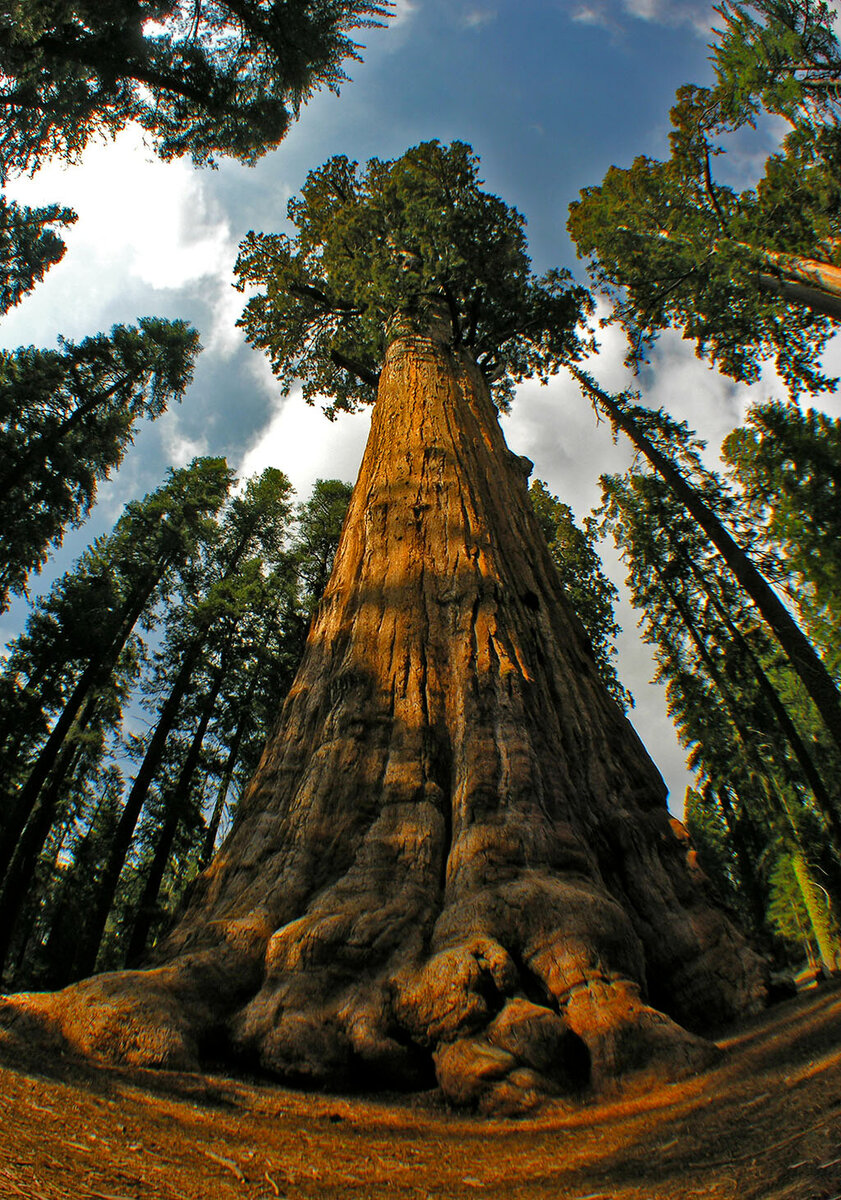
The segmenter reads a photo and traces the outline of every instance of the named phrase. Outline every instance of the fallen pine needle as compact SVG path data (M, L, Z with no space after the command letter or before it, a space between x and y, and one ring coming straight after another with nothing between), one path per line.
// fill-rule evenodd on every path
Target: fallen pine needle
M277 1184L267 1170L264 1174L264 1177L270 1185L276 1197L280 1197L280 1190Z
M240 1182L245 1182L245 1177L238 1165L232 1160L217 1154L208 1150L202 1152L209 1158L230 1170L236 1176Z
M97 1191L87 1191L86 1195L97 1200L136 1200L136 1197L130 1197L123 1194L105 1193Z
M21 1189L10 1179L9 1174L6 1170L0 1168L0 1172L8 1181L8 1186L10 1186L16 1194L26 1197L28 1194Z

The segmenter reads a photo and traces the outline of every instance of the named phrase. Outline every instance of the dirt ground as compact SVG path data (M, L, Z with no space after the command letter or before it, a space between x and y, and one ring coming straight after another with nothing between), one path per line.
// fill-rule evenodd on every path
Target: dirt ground
M727 1053L720 1067L691 1081L620 1095L571 1110L556 1104L522 1120L488 1119L449 1112L433 1093L407 1098L310 1095L250 1080L81 1066L68 1060L10 1062L0 1067L0 1196L42 1200L69 1197L100 1200L356 1200L367 1197L443 1200L478 1196L556 1200L841 1200L841 982L804 992L722 1042Z

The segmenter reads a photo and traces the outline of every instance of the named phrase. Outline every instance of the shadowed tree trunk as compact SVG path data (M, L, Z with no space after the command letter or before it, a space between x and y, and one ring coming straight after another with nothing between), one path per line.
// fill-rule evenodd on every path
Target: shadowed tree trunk
M208 1043L287 1079L329 1086L411 1086L427 1080L432 1066L447 1097L497 1112L523 1111L547 1094L603 1087L630 1070L675 1076L710 1062L714 1047L674 1022L699 1030L759 1007L764 996L761 962L699 889L670 828L663 783L633 731L598 679L585 633L566 602L527 497L525 462L507 451L486 386L467 354L450 352L435 337L402 333L388 350L368 444L329 584L314 621L301 669L229 837L193 891L189 907L148 970L95 977L55 995L9 1000L4 1021L29 1036L46 1024L77 1049L139 1063L195 1066Z

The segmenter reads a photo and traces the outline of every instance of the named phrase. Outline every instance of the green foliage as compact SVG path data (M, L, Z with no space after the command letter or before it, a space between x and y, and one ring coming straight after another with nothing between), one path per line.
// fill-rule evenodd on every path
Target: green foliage
M584 290L570 285L567 274L554 269L538 280L531 274L521 214L479 188L478 161L470 147L457 141L445 148L435 141L416 146L394 161L370 160L364 171L340 155L309 174L299 197L289 201L288 215L298 232L293 236L250 233L242 244L236 268L242 289L253 284L264 289L249 300L241 321L250 342L267 353L285 392L300 382L308 403L321 396L330 399L328 414L372 401L385 349L400 328L428 329L445 321L452 346L468 349L494 387L499 403L510 401L514 383L534 373L544 380L581 349L576 327L589 302Z
M61 339L60 349L52 351L23 348L0 356L0 519L4 533L0 567L0 612L7 606L9 593L22 591L30 571L40 569L52 546L60 544L66 526L80 524L91 510L98 484L121 462L137 421L144 417L155 419L172 399L180 399L192 377L193 362L199 348L197 333L183 322L144 318L135 326L115 326L108 336L101 334L76 344Z
M811 931L809 917L797 879L794 873L791 853L786 853L778 859L771 873L768 908L769 921L779 936L787 942L802 947L807 944L811 952Z
M820 371L820 354L841 313L841 286L832 272L841 262L841 138L838 122L838 66L841 54L826 5L772 0L765 3L734 4L727 1L716 10L725 18L713 51L718 83L711 89L687 86L679 90L672 114L671 157L663 162L640 156L629 169L611 167L600 186L584 189L581 200L571 206L569 226L580 255L590 257L593 278L614 301L616 314L631 338L631 359L638 362L661 330L675 326L725 373L742 382L757 379L764 359L771 358L793 394L835 387ZM768 162L756 188L737 192L713 179L713 161L723 150L719 137L755 120L761 108L794 121L794 128ZM750 11L766 17L758 23Z
M298 528L296 542L296 551L299 557L298 572L303 610L310 614L320 601L329 579L342 525L353 490L352 485L338 480L317 479L310 498L297 509Z
M833 911L832 900L826 888L818 882L812 865L800 849L780 854L771 876L768 911L769 921L781 937L790 943L804 943L810 959L818 958L826 970L832 971L838 968L841 951L838 923Z
M725 438L723 453L743 489L761 537L766 561L774 576L790 590L811 634L820 645L837 678L841 678L841 422L813 409L804 411L795 405L771 401L751 408L745 425Z
M734 908L745 912L746 906L730 831L719 807L711 803L699 789L688 787L685 794L684 820L694 846L697 851L700 867L711 881L720 898Z
M655 647L659 681L665 682L668 708L703 787L693 796L692 833L705 848L711 871L722 892L737 887L757 928L764 922L770 867L782 851L812 847L829 879L839 879L838 762L821 723L794 672L760 623L750 602L703 533L656 475L629 473L623 477L604 477L603 528L611 530L628 566L632 601L643 611L645 638ZM707 501L756 535L756 521L739 495L720 482L718 500L714 495L717 477L707 470L704 484ZM719 843L720 832L726 829L730 858L729 868Z
M89 665L113 651L106 678L131 637L135 621L125 630L126 614L137 612L136 620L150 619L156 603L172 584L172 570L189 562L212 514L219 508L231 484L231 475L223 459L196 460L189 468L172 472L160 489L128 505L110 534L99 539L85 551L73 568L55 581L48 593L36 601L23 633L9 644L0 679L0 778L25 777L51 726Z
M99 540L35 607L24 634L13 643L0 682L0 774L11 793L31 776L70 703L76 714L27 816L10 803L0 807L0 843L18 886L4 891L18 986L59 986L93 969L119 967L156 940L228 823L227 811L248 782L298 667L309 621L331 565L351 488L335 480L318 481L308 502L294 507L288 479L274 468L248 481L218 512L233 481L224 460L204 460L172 476L163 489L128 509L110 537ZM127 703L146 712L143 723L122 717ZM153 630L154 654L143 645L143 629Z
M67 226L76 221L76 215L72 210L55 205L37 209L21 206L0 195L0 315L16 305L43 277L47 270L61 260L67 248L52 226Z
M79 812L88 782L102 768L107 740L100 731L116 732L127 685L133 680L142 650L136 633L171 587L175 570L188 562L232 483L225 460L205 459L172 474L161 489L128 507L110 536L99 540L37 606L23 636L14 642L0 680L0 794L3 798L0 855L4 923L0 930L0 962L5 961L13 935L19 938L33 876L63 814Z
M841 50L833 29L834 8L822 0L725 0L714 8L722 20L712 59L717 78L718 121L734 125L754 122L762 110L785 117L792 124L835 122L841 113L841 97L837 87L841 74Z
M588 634L600 677L613 697L625 711L633 704L633 697L620 683L615 666L615 638L622 631L614 617L614 606L618 597L617 590L604 573L596 547L597 533L595 518L587 518L583 530L576 526L571 508L551 494L543 481L534 480L529 491L530 499L569 600Z
M215 155L229 155L249 164L283 140L293 116L316 89L323 86L335 91L346 78L341 65L345 58L359 59L359 45L350 37L355 30L380 25L390 11L389 1L337 0L154 0L9 0L0 16L0 106L4 111L0 141L0 177L37 168L51 154L74 160L93 136L113 136L131 120L140 124L164 160L189 153L196 163L213 162Z

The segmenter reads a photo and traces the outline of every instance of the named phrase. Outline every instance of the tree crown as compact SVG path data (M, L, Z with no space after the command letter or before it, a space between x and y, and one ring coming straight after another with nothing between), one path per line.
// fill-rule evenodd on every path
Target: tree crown
M671 155L665 162L639 156L628 170L612 166L600 186L587 188L570 210L569 228L580 254L590 258L593 277L615 302L615 312L632 339L631 361L640 361L660 330L674 325L725 373L738 380L755 381L765 360L772 357L793 394L836 386L820 371L820 354L841 313L841 135L838 95L841 84L841 52L826 4L768 0L742 4L726 1L715 10L724 18L712 53L717 79L712 89L688 85L679 90L672 110ZM723 149L720 138L755 120L762 111L786 118L792 126L755 187L738 192L714 179L714 162Z
M35 169L52 153L73 159L95 134L113 135L133 120L150 134L158 154L165 160L188 153L198 163L212 163L215 155L230 155L249 164L280 142L303 102L321 85L335 91L347 77L340 65L345 58L358 59L360 47L350 36L355 30L381 25L390 14L391 0L203 0L52 0L48 5L30 0L11 0L0 17L0 110L7 116L0 139L0 175Z
M253 345L267 352L286 393L299 380L308 402L321 395L332 401L328 413L372 400L385 349L398 328L426 329L445 318L452 346L468 348L504 403L510 398L514 383L536 372L543 380L582 347L577 326L588 305L587 293L571 285L567 273L555 269L536 279L525 249L524 217L497 197L481 190L477 159L468 145L456 141L446 148L434 140L411 149L394 161L370 160L364 170L340 155L309 174L300 195L289 202L288 215L297 232L292 236L251 232L242 243L236 269L242 289L252 284L264 289L248 301L241 323Z

